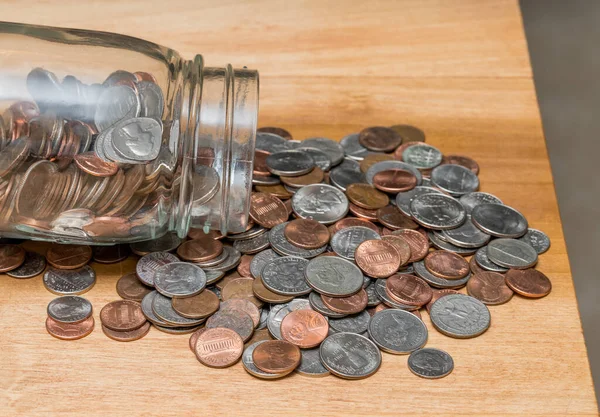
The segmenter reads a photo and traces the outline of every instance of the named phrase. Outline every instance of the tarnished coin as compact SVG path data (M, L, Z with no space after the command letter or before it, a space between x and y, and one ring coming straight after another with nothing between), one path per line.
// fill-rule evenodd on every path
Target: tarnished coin
M396 206L390 204L385 207L381 208L377 210L377 220L383 225L393 230L402 229L416 229L420 226L412 220L407 216L402 213Z
M438 277L434 275L425 267L425 263L422 261L417 262L413 263L414 269L414 273L419 277L426 281L429 285L436 288L445 289L453 289L460 288L466 285L472 274L469 274L463 278L454 280L450 280Z
M77 296L62 296L51 301L48 305L47 310L48 316L57 322L64 323L78 323L86 319L92 315L92 304L85 298Z
M233 330L226 328L212 328L205 331L198 337L195 347L195 353L198 360L205 365L216 368L225 368L233 365L241 358L244 347L243 341L239 335Z
M367 240L359 245L355 252L355 260L360 269L367 275L376 278L383 278L388 277L397 271L401 264L401 257L393 244L382 240Z
M219 241L212 238L208 235L199 239L188 240L180 245L177 250L177 254L181 259L192 262L203 262L208 261L217 257L223 252L223 244Z
M297 298L285 304L280 304L276 305L271 308L267 322L267 325L269 332L275 339L282 340L281 329L281 324L284 318L292 311L303 309L311 309L308 300L301 298Z
M543 232L536 229L528 228L527 233L518 239L528 244L534 248L539 255L547 251L550 247L550 240L548 236Z
M294 245L287 240L285 236L285 228L288 223L283 223L274 227L269 233L269 241L273 250L281 255L288 256L294 256L306 258L313 258L323 253L327 249L326 245L316 249L305 249Z
M193 319L184 317L178 314L176 310L173 308L171 299L158 293L153 296L151 308L154 314L162 321L167 323L167 327L191 327L196 326L204 322L204 319Z
M451 356L447 353L439 349L429 348L422 348L411 353L408 359L408 367L414 374L420 377L430 379L442 378L450 374L454 367L454 362Z
M469 169L459 165L447 164L449 165L441 165L433 169L431 176L432 183L437 187L453 196L457 197L479 190L479 180L476 174Z
M320 358L320 350L318 347L311 349L301 349L301 361L299 365L295 370L298 373L304 376L313 377L322 377L326 376L330 374L328 370L323 365Z
M442 161L442 153L436 148L430 145L423 143L419 143L405 149L402 154L402 160L407 163L412 165L420 169L428 169L437 167Z
M230 299L245 299L253 303L258 307L262 306L263 302L258 299L254 296L253 287L253 278L237 278L228 282L222 289L221 298L224 302Z
M525 234L528 228L528 223L524 216L519 212L511 207L500 204L480 204L473 208L471 214L473 223L484 232L496 237L511 238L517 238Z
M366 209L375 210L387 206L389 203L389 197L369 184L354 183L347 187L346 192L347 197L353 204Z
M262 127L257 129L257 133L269 133L277 135L284 138L288 140L292 140L293 138L290 132L287 130L283 128L278 127L274 127L268 126L270 127Z
M424 263L429 272L438 277L449 280L457 280L463 278L469 274L470 270L468 263L464 258L451 252L438 250L429 253L424 259Z
M502 201L495 196L491 194L483 192L473 192L462 195L459 200L465 209L467 214L471 214L474 207L481 204L502 204Z
M141 339L150 331L151 326L150 322L147 322L139 328L131 331L115 331L103 325L102 324L102 329L105 335L111 339L121 342L129 342Z
M336 254L341 257L348 260L354 260L356 250L360 244L366 241L381 239L378 232L374 231L373 229L361 226L354 226L350 227L347 227L340 230L333 235L331 239L331 247Z
M300 348L286 341L278 340L271 341L266 341L256 347L252 354L252 359L256 367L265 372L274 373L290 373L299 365L301 358Z
M92 249L88 246L53 244L48 250L46 254L46 258L49 264L56 268L65 270L81 268L91 260L92 256Z
M474 256L476 262L479 267L485 270L494 272L503 273L507 272L509 269L502 266L496 264L490 260L487 254L487 246L481 247L483 248L478 249Z
M233 298L222 302L219 307L219 311L237 310L246 313L252 320L254 327L258 327L261 318L261 314L258 308L253 303L246 299L237 299Z
M130 244L130 249L136 254L140 256L144 256L152 252L169 252L173 251L179 247L182 242L180 238L176 234L168 233L156 239L146 241L138 242Z
M532 267L537 263L538 257L537 253L533 247L522 241L515 239L500 238L491 241L487 246L487 256L493 263L507 268L520 269L526 269Z
M20 266L16 268L6 272L8 276L15 278L22 279L32 278L40 274L45 270L46 266L46 260L44 256L39 254L35 252L26 252L24 261Z
M139 328L146 323L146 319L142 311L140 303L129 300L120 300L111 302L104 306L100 312L100 318L103 325L112 330L119 331L131 331Z
M420 232L415 230L407 229L400 229L393 232L392 235L402 237L410 247L410 258L408 262L410 263L418 261L424 258L427 254L429 250L429 243L427 237Z
M431 307L430 314L432 323L437 330L448 336L456 338L469 338L478 336L487 330L490 326L491 316L487 307L480 301L473 297L461 294L453 294L442 297L435 301Z
M329 321L330 329L336 332L346 332L360 334L364 334L368 329L368 327L371 317L365 310L361 312L353 315L348 315L341 318L330 318Z
M90 290L94 285L96 281L96 275L93 269L87 265L82 268L75 270L64 270L49 268L45 273L43 277L43 283L47 290L58 295L77 295L82 294Z
M302 188L295 193L292 199L292 207L294 212L298 217L302 218L315 220L324 224L332 224L346 216L348 209L348 200L345 194L335 187L325 184L312 184Z
M546 275L535 269L528 269L522 270L510 269L505 276L506 283L513 291L522 296L530 298L540 298L546 296L551 292L552 286L551 282Z
M179 259L174 255L168 252L152 252L142 257L138 262L136 266L136 273L138 277L145 285L154 287L154 277L157 270L164 265L175 262L179 262Z
M254 324L251 317L246 312L239 310L220 310L208 318L206 322L206 327L210 329L213 328L227 328L233 330L241 337L244 342L250 339L254 330Z
M280 256L274 251L270 249L262 251L255 255L250 263L250 269L251 275L255 278L260 278L264 267L269 261Z
M337 142L333 140L327 138L319 137L309 138L302 141L300 147L307 147L316 148L326 153L332 161L332 165L335 166L341 163L344 157L344 150L341 145Z
M389 353L396 354L407 354L420 348L427 342L428 332L426 327L422 320L409 312L397 309L386 309L375 314L371 319L368 330L370 338L383 350Z
M361 289L358 293L348 297L331 297L322 295L321 298L324 305L329 309L337 313L340 313L345 315L356 314L364 310L367 306L369 298L365 289Z
M401 210L403 214L409 217L412 217L410 206L412 199L422 194L443 194L440 190L427 186L417 186L411 190L405 192L401 192L397 194L395 202L397 207Z
M278 294L272 291L265 287L260 277L253 280L253 291L255 296L259 299L267 303L275 304L286 303L292 300L294 296L287 296Z
M310 260L304 271L307 284L321 294L334 297L346 297L355 294L362 288L363 282L363 275L360 269L351 262L337 257L329 256L324 256Z
M320 248L328 243L330 236L327 227L317 221L308 219L297 219L287 223L284 229L284 235L289 242L299 247L306 249L316 249Z
M375 373L381 365L382 358L381 353L378 348L372 341L365 337L357 334L342 332L330 335L321 345L320 350L320 355L322 363L332 374L345 379L360 379L365 378Z
M427 283L422 279L416 276L408 274L396 274L387 279L386 284L386 291L389 296L397 302L411 306L422 306L428 303L431 299L433 294L431 289Z
M305 270L310 261L299 257L287 256L285 257L275 258L266 264L262 271L261 278L266 288L280 295L295 296L307 294L311 291L311 287L307 283L305 279Z
M402 124L398 124L390 127L392 129L396 131L403 138L403 142L425 142L425 136L424 132L420 129L416 127L410 125Z
M469 214L463 224L453 229L442 230L442 235L448 242L460 247L469 248L478 248L487 244L490 240L490 236L482 231L473 224Z
M262 340L257 342L253 343L246 347L243 353L242 358L242 363L245 370L250 374L258 378L263 379L277 379L283 377L287 375L287 373L273 373L265 372L255 366L253 359L253 353L256 348L261 344L266 342L266 340Z
M190 263L182 262L173 262L160 266L156 271L154 277L154 282L156 290L167 297L176 298L182 298L191 297L200 293L206 287L206 276L203 270L197 266Z
M323 340L327 337L329 329L328 320L319 313L315 311L305 309L290 312L282 321L281 326L281 335L284 340L304 349L312 348L320 345Z
M270 172L273 174L281 176L297 176L309 173L315 166L313 158L307 153L297 150L287 150L270 154L266 159L266 164Z
M286 221L288 217L287 209L280 199L272 195L264 193L253 193L251 197L251 201L249 214L253 221L262 226L268 228L272 228Z
M442 194L421 194L413 199L410 204L411 215L416 222L428 228L441 230L444 229L452 229L461 225L466 220L466 212L460 203L452 197Z
M250 267L251 262L253 258L253 255L243 255L240 260L240 262L236 269L239 274L243 277L249 277L251 276Z
M56 321L50 317L47 317L46 322L46 329L51 336L63 340L75 340L80 339L88 335L93 331L95 322L93 317L91 316L81 322L73 324L74 323L62 323Z
M323 301L322 296L318 293L313 291L309 295L309 303L311 308L316 311L327 317L340 318L346 316L346 314L336 312L328 308Z
M98 246L94 248L93 253L93 261L99 263L108 264L117 263L127 259L130 253L129 247L125 245L115 245L111 246Z
M379 126L364 128L359 134L359 143L364 147L371 151L380 152L391 152L401 145L403 139L400 134L391 128Z
M507 285L505 282L505 275L493 272L485 271L473 275L467 284L467 290L468 294L478 299L488 305L497 305L505 303L511 299L513 295L513 291Z
M199 319L207 317L216 312L219 308L220 301L217 295L210 291L202 291L202 292L192 297L184 298L172 298L172 307L181 316L192 319Z

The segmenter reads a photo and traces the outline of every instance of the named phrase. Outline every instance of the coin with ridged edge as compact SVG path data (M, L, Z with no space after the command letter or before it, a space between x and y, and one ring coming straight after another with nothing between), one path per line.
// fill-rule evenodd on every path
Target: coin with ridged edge
M415 351L408 357L408 366L411 372L420 377L430 379L435 379L444 377L450 374L454 368L454 362L451 356L447 353L439 349L431 348L424 348Z
M58 322L65 323L78 323L90 317L92 313L92 304L85 298L77 296L62 296L51 301L48 305L47 310L48 316Z
M304 258L289 256L274 259L267 263L263 269L261 276L265 287L274 292L281 295L295 296L307 294L311 291L311 287L307 283L305 279L305 269L310 262Z
M482 302L471 296L460 294L452 294L443 297L434 302L430 310L431 321L435 328L445 335L456 338L470 338L478 336L485 332L490 327L491 316L489 310Z
M362 288L363 282L363 275L360 269L351 262L337 257L327 256L323 256L311 260L304 271L306 280L309 286L318 292L322 294L334 297L346 297L355 294Z
M371 319L368 330L370 338L384 351L394 354L407 354L424 346L427 341L428 333L427 328L422 320L409 312L397 309L388 309L376 313Z
M360 379L365 378L375 373L381 365L382 357L379 349L372 341L365 337L357 334L341 332L329 336L320 346L320 355L323 365L334 375L346 379Z

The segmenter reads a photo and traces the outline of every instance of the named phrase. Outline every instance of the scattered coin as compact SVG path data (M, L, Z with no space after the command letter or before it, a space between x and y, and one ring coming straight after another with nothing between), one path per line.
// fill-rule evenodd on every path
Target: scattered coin
M108 264L117 263L127 259L130 253L129 247L125 245L115 245L111 246L98 246L94 248L93 253L93 260L99 263Z
M319 313L315 311L305 309L293 311L284 317L281 324L281 335L284 340L304 349L312 348L320 345L323 340L327 337L329 326L327 320Z
M365 378L375 373L381 365L382 358L379 349L372 341L365 337L357 334L343 332L330 335L321 345L320 350L321 360L324 366L334 375L346 379L358 379Z
M392 169L381 171L375 174L373 178L373 185L378 189L384 192L391 193L397 193L409 191L417 185L417 178L412 172L402 169Z
M434 185L441 190L448 193L453 196L458 197L479 190L479 180L476 174L468 168L459 165L451 164L446 165L441 165L433 169L431 176L431 180Z
M195 319L187 318L178 314L176 310L173 307L171 298L166 297L157 292L152 299L151 309L154 314L162 324L158 323L164 327L194 327L203 323L206 319Z
M502 201L495 196L491 194L483 192L473 192L462 195L459 200L465 209L467 214L471 214L474 207L481 204L497 204L502 205Z
M456 228L443 230L441 232L446 241L454 245L465 248L478 248L487 244L491 236L485 233L475 226L471 220L468 214L464 223Z
M345 332L359 334L364 334L368 330L368 326L370 322L371 317L365 310L357 314L345 316L341 318L330 318L329 323L330 329L336 332Z
M287 150L273 153L266 158L266 164L270 172L273 174L281 176L298 176L306 174L313 170L315 166L314 160L308 153L297 150Z
M452 294L462 294L457 291L453 289L432 289L433 293L432 298L429 303L426 304L426 309L429 314L431 307L435 301L444 296Z
M472 274L469 274L463 278L450 280L438 277L434 275L425 267L425 263L423 261L419 261L414 263L413 262L414 272L416 275L424 280L432 287L442 289L454 289L461 288L466 285Z
M216 368L225 368L233 365L241 358L244 347L243 341L239 335L233 330L225 328L210 328L198 336L195 346L195 351L197 359L205 365Z
M204 238L190 240L183 243L177 248L177 253L180 258L187 261L196 262L203 262L208 261L217 257L223 252L223 245L220 241L213 239L209 236L202 237Z
M487 254L487 246L484 246L476 251L474 258L478 266L483 269L489 271L501 273L505 273L509 269L502 266L496 264L490 260Z
M82 268L75 270L64 270L49 268L45 273L43 277L43 283L47 290L58 295L77 295L82 294L90 290L94 285L96 281L96 275L93 269L87 265Z
M375 314L371 319L368 330L370 338L383 350L389 353L398 354L406 354L416 350L425 345L428 336L428 332L424 323L414 315L406 311L395 309L386 309Z
M414 230L406 229L399 229L391 234L404 238L406 242L409 246L411 255L410 256L409 262L415 262L420 260L424 258L427 254L429 250L429 243L426 236L419 232Z
M257 132L262 133L270 133L284 138L288 140L292 140L293 138L290 132L283 128L277 127L262 127L257 129Z
M461 203L449 196L442 194L434 194L422 194L415 197L410 204L411 215L416 222L426 227L439 230L444 229L451 229L459 226L466 220L466 212Z
M524 216L519 212L511 207L500 204L491 204L479 204L473 208L471 214L473 223L484 232L496 237L511 238L519 238L527 232L528 224Z
M468 294L478 299L485 304L490 305L499 305L507 302L513 297L513 292L510 287L506 284L504 275L493 272L485 271L473 275L467 284L467 290Z
M247 314L252 320L254 327L258 327L260 320L261 314L258 308L251 302L245 299L237 299L233 298L222 302L220 305L220 311L236 310L241 311Z
M264 233L250 239L238 240L233 241L233 247L241 253L246 254L254 254L266 249L270 246L269 237L267 233Z
M430 145L423 143L419 143L405 149L402 154L402 160L420 169L427 169L434 168L442 162L442 153L436 148Z
M456 338L469 338L478 336L484 332L489 328L491 317L488 308L480 301L473 297L461 294L452 294L440 298L432 304L430 311L431 321L435 328L445 335Z
M284 204L278 198L266 193L253 193L251 197L250 216L257 224L267 228L272 228L286 221L288 217L287 210Z
M208 318L206 322L206 327L210 329L213 328L225 328L233 330L241 337L244 342L250 339L254 330L254 324L251 317L245 311L229 309L231 310L220 310Z
M463 257L448 251L438 250L429 253L424 260L425 267L434 275L440 278L451 280L463 278L469 274L470 270L468 263Z
M274 259L267 263L263 269L261 276L262 281L265 287L271 291L284 296L297 296L307 294L311 291L311 287L307 283L305 279L305 270L310 262L303 258L291 256L287 256Z
M425 142L425 136L424 132L420 129L416 127L410 125L402 124L397 124L399 125L394 125L389 128L393 129L403 138L403 142Z
M284 231L288 223L281 223L269 231L269 241L273 250L280 255L285 256L295 256L305 258L313 258L323 253L327 249L326 245L316 249L305 249L294 245L286 239Z
M116 288L117 292L121 298L139 302L141 302L146 295L152 291L152 288L144 285L137 277L135 273L130 273L123 276L117 281Z
M50 317L47 317L46 322L46 329L51 336L63 340L75 340L80 339L90 334L94 328L94 318L91 316L85 320L78 323L62 323L56 321Z
M506 283L513 291L522 296L530 298L540 298L549 294L552 288L551 281L541 272L534 269L526 269L522 270L510 269L505 276Z
M414 374L423 378L432 379L441 378L450 374L454 367L454 363L452 357L444 351L432 348L422 348L411 353L408 359L408 367Z
M377 220L383 225L393 230L404 229L418 229L419 225L412 220L401 212L397 207L392 205L387 206L377 210Z
M7 244L8 245L0 245L0 273L10 271L16 269L24 263L26 255L26 251L20 246Z
M365 289L361 289L359 292L348 297L335 297L321 296L323 304L329 309L337 313L340 313L345 315L356 314L364 310L367 306L369 299L369 297Z
M371 228L360 226L350 226L342 229L334 234L331 239L331 247L336 254L341 257L348 260L354 260L356 250L360 244L366 241L381 239L379 233Z
M172 298L172 307L181 316L192 319L201 319L210 316L218 310L220 301L217 295L210 291L205 290L195 296L184 298Z
M198 337L203 333L208 330L206 327L201 327L193 332L190 337L189 340L189 346L192 353L195 353L195 348Z
M321 294L334 297L346 297L355 294L362 288L363 282L363 274L357 266L346 260L336 257L317 257L308 262L304 271L305 278L308 285Z
M405 274L396 274L387 279L386 284L386 292L390 297L400 303L415 306L422 306L428 303L431 299L433 294L431 289L427 283L422 279L413 275Z
M297 219L287 223L284 229L284 235L289 242L299 247L306 249L317 249L327 244L329 241L330 236L327 227L317 221L308 219Z
M256 367L265 372L274 373L287 373L291 372L299 365L301 358L300 349L293 344L286 341L278 340L266 341L256 347L252 354L253 361Z
M526 269L531 267L537 263L538 257L537 253L533 247L519 240L504 238L492 240L487 246L487 256L492 262L505 268L522 269Z
M385 278L390 276L398 270L401 264L401 257L393 244L382 240L367 240L359 245L355 253L355 260L360 269L367 275L376 278Z
M62 323L73 324L81 322L90 317L92 313L92 304L84 298L77 296L62 296L51 301L48 305L47 310L48 316L57 322Z
M267 322L267 326L270 333L275 339L282 340L281 329L281 324L286 315L293 311L304 309L311 309L309 302L305 299L297 298L289 302L290 303L276 305L271 308Z
M343 192L332 186L325 184L313 184L303 187L297 191L292 198L292 207L294 212L298 217L306 219L312 219L324 224L332 224L346 216L348 209L348 200L346 196Z
M369 127L362 130L359 134L359 143L368 150L380 152L391 152L401 145L403 138L396 130L387 127L378 126L374 127Z
M151 325L148 321L146 323L137 329L130 331L116 331L109 328L102 324L102 329L105 335L110 338L116 341L123 342L129 342L141 339L150 332Z
M154 277L156 272L160 267L169 263L179 262L179 259L175 256L168 252L153 252L143 256L138 262L136 266L136 273L138 277L142 282L144 284L148 286L154 287Z
M323 365L320 359L320 348L313 348L311 349L301 349L301 361L299 365L295 370L298 373L304 376L315 377L322 377L326 376L330 374L328 370Z
M539 255L547 251L550 247L550 240L548 236L543 232L536 229L528 228L527 233L518 239L528 244L534 248Z
M364 209L375 210L382 208L389 204L389 199L386 194L385 194L368 184L353 183L346 190L346 194L349 200L354 204Z
M258 368L254 363L253 358L254 350L261 344L266 342L266 340L262 340L251 344L245 348L242 357L242 363L245 370L250 374L258 378L263 379L277 379L285 376L289 373L273 373L265 372Z
M22 279L32 278L40 274L45 270L46 266L46 260L44 256L39 254L35 252L26 252L25 258L23 263L18 267L6 272L8 276L15 278Z
M167 297L176 298L184 298L194 296L202 292L206 285L206 276L203 270L197 266L189 263L181 262L172 262L161 266L155 271L154 278L154 282L156 290Z
M132 331L141 327L146 323L146 319L142 312L140 303L129 300L118 300L105 305L100 312L100 318L103 325L112 330L119 331Z
M46 254L47 261L54 267L60 269L68 270L81 268L91 260L92 256L92 250L89 246L67 245L52 245Z

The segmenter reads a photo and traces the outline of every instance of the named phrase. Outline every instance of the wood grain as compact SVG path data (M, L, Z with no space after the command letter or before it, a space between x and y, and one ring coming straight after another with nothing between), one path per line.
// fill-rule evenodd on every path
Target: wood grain
M426 313L422 314L430 330L428 346L443 348L452 354L457 367L449 377L432 381L415 378L406 367L407 357L384 354L382 369L373 377L362 381L346 381L335 378L312 379L296 375L277 382L260 381L245 373L240 364L222 371L201 366L188 349L188 337L167 335L153 329L143 340L122 344L106 338L98 326L91 336L74 343L52 339L44 330L45 308L53 296L44 289L40 277L19 281L0 275L0 415L258 415L521 415L598 415L587 358L520 17L517 1L373 1L369 2L181 1L151 4L145 1L46 2L35 0L26 3L11 1L0 3L4 18L16 21L121 32L165 44L188 56L202 52L210 66L231 62L261 70L261 125L278 125L288 129L298 138L321 135L339 139L368 125L408 123L422 127L429 142L447 153L463 153L476 159L481 165L481 187L523 212L532 226L546 231L552 240L552 249L541 257L538 268L552 278L553 292L546 298L531 301L516 296L506 305L491 307L492 327L476 340L454 340L434 331ZM100 278L88 295L97 315L104 304L118 298L114 284L120 276L134 270L135 259L116 265L93 264ZM43 245L28 243L28 247L42 252Z

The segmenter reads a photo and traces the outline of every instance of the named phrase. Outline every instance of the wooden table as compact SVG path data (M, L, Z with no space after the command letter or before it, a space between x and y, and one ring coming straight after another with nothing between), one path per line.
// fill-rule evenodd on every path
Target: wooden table
M95 288L86 295L95 306L97 327L91 336L76 342L62 342L49 336L44 328L47 304L54 296L45 290L40 278L19 281L0 275L0 416L54 414L82 416L131 414L152 415L414 415L597 415L597 409L531 73L517 1L381 1L329 2L321 0L301 2L267 1L226 2L184 1L155 2L140 1L50 2L3 1L0 8L5 20L122 32L170 46L188 57L201 52L209 65L244 65L261 70L260 124L287 127L298 139L319 135L338 139L369 125L414 124L426 131L427 141L447 153L467 154L481 163L481 187L524 213L532 226L546 231L553 242L549 252L541 256L538 268L552 278L553 292L539 301L515 297L506 305L491 307L493 325L483 336L470 340L450 339L434 330L425 312L424 319L430 330L428 346L446 349L457 363L453 374L439 381L416 378L407 370L407 356L384 355L382 369L373 377L360 381L346 381L333 377L313 379L295 375L277 382L257 380L243 371L241 364L221 371L201 366L188 349L188 337L167 335L153 329L147 337L133 343L117 343L105 337L99 327L98 313L104 304L118 298L114 285L119 276L134 269L135 260L109 266L93 265L99 276Z

